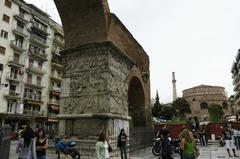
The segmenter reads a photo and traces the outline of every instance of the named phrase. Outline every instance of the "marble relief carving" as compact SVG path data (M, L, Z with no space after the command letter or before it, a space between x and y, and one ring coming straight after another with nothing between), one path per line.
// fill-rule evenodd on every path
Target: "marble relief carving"
M129 67L122 57L117 56L109 50L104 50L106 51L101 51L101 55L99 52L93 53L78 53L82 51L80 51L70 56L64 57L63 64L64 66L65 76L70 78L70 85L69 83L70 91L70 97L64 98L62 100L62 114L72 114L97 113L111 113L124 115L128 115L128 105L127 101L128 89L128 83L126 82L127 76L129 72Z

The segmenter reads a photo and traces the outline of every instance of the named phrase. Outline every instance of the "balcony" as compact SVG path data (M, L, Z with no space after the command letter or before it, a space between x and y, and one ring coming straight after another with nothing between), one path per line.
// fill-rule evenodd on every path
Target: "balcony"
M21 97L20 98L20 93L15 91L16 90L9 90L9 92L5 94L5 97L8 99L20 99Z
M23 114L37 116L44 116L44 111L40 112L42 111L32 110L24 109L23 112Z
M48 113L47 117L48 116L50 118L56 118L58 114L59 113Z
M15 50L16 50L16 51L21 53L26 51L27 50L25 46L24 47L24 43L17 42L16 40L11 40L10 46Z
M40 83L34 83L30 80L26 80L28 81L24 84L27 86L33 88L42 89L45 87Z
M34 43L39 46L43 48L47 48L48 47L47 42L47 40L40 37L34 34L31 34L30 39L31 42Z
M19 14L15 14L14 17L16 19L24 23L25 24L27 24L29 21L26 19L24 14L20 12Z
M59 46L64 47L65 45L64 39L60 37L55 35L54 38L54 42L59 45Z
M61 56L60 52L62 51L55 48L52 48L52 53L58 56Z
M41 100L42 97L40 95L28 92L24 92L24 99L26 100L30 100L42 103L42 98Z
M35 66L29 65L27 69L27 71L28 71L38 74L42 75L46 74L46 70L43 69Z
M51 91L56 93L59 94L61 93L61 87L51 87L50 90Z
M29 54L33 56L38 58L39 59L47 61L47 54L46 53L38 52L30 50L29 49Z
M49 35L47 31L47 28L39 24L40 23L33 22L32 25L33 23L32 28L33 29L34 29L38 32L44 35L44 36L48 36Z
M61 82L62 78L60 75L52 73L50 76L51 79L55 81Z
M52 67L56 68L57 69L62 70L63 68L63 67L60 62L60 61L52 59L52 64L51 62Z
M240 82L236 83L233 90L236 92L239 91L240 83L238 83Z
M27 37L27 32L25 31L26 30L20 27L16 26L13 30L13 33L19 35L23 37Z
M8 64L9 66L13 66L21 68L24 67L24 63L23 60L22 60L18 58L11 58L10 60L9 58Z
M59 106L60 104L60 100L52 99L50 99L48 103L50 105L55 105Z
M13 73L8 72L6 75L6 80L10 80L9 81L18 83L21 82L22 78L19 74Z

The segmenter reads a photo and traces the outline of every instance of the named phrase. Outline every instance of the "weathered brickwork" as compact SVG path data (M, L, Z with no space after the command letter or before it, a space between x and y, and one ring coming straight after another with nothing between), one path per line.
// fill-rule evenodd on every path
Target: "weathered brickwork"
M230 104L228 101L224 87L214 86L205 85L201 85L189 89L183 90L183 97L189 102L192 113L190 116L194 117L195 116L199 117L200 120L209 119L208 107L212 104L218 104L222 106L224 111L225 115L229 115L232 114L232 109Z
M113 147L117 150L116 143L117 136L121 128L124 128L129 136L130 131L135 127L145 127L151 125L150 87L149 57L140 45L116 16L110 12L108 5L107 0L74 0L68 1L54 0L60 14L64 28L66 49L62 53L62 63L64 68L62 82L62 91L60 107L61 114L57 117L60 119L59 129L60 135L72 135L87 139L92 143L93 138L96 139L96 135L99 131L104 130L110 138L109 141L114 143ZM91 150L85 150L90 152Z

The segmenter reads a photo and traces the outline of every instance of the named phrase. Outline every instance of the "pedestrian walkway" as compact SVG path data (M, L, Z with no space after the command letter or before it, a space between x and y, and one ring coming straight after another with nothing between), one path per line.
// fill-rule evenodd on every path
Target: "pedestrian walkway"
M224 147L220 147L216 142L206 147L200 147L199 145L200 151L200 156L197 158L200 159L240 159L240 157L228 157L227 151L226 151ZM131 154L129 159L158 159L158 157L154 156L152 153L152 147L147 147L149 148L139 150ZM17 159L17 155L15 151L16 145L16 141L13 141L12 143L11 141L10 158L8 159ZM54 154L52 155L48 155L48 159L56 159L56 155ZM179 155L175 155L174 158L175 159L180 159ZM81 157L81 159L91 159L91 157ZM240 150L236 151L237 155L240 156ZM63 159L70 159L70 157L64 156ZM120 157L116 157L114 158L110 158L113 159L120 159Z

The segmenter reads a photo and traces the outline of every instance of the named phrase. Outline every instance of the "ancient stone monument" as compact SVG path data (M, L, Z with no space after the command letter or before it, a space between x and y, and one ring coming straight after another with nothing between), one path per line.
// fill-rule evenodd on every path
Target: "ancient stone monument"
M60 113L59 117L60 123L59 127L60 135L72 135L82 137L96 136L100 130L105 130L112 141L115 141L120 129L124 127L128 134L137 127L145 127L151 125L150 88L149 58L141 46L116 16L110 12L107 0L54 0L60 15L64 29L66 47L62 54L62 62L64 69L62 84L63 88L62 92Z

